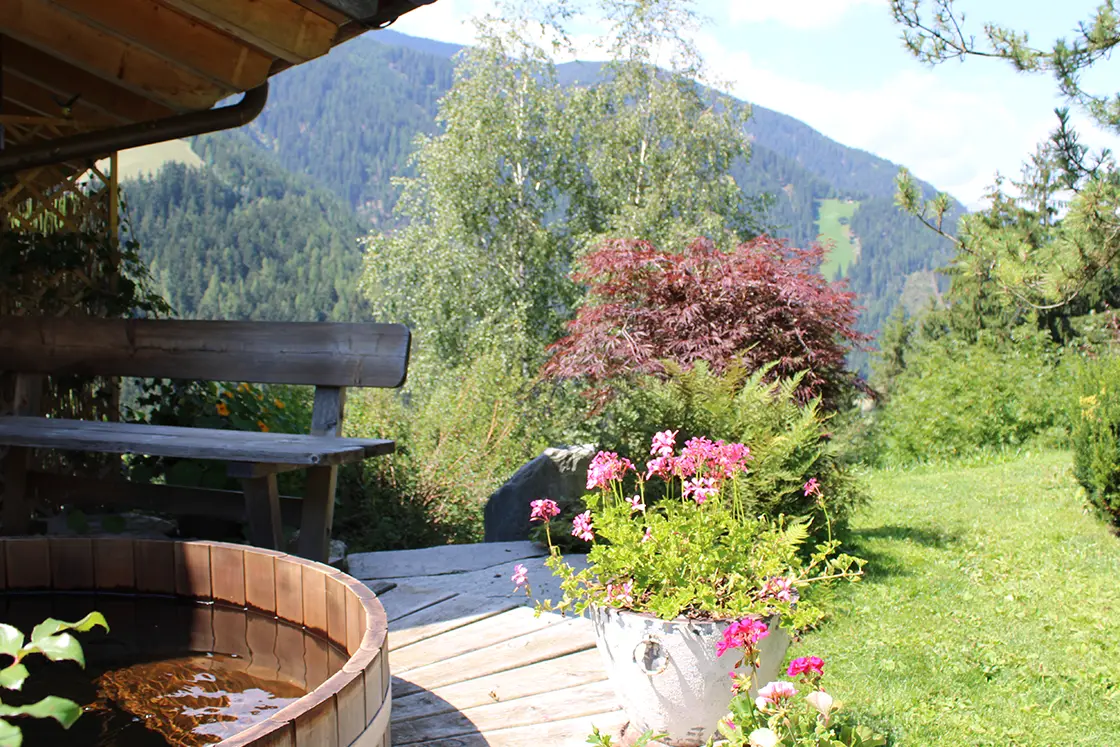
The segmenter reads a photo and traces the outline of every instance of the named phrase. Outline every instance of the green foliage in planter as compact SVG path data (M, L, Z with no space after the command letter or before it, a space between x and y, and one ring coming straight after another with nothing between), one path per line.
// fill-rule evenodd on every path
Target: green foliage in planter
M39 654L54 662L74 661L84 668L85 661L80 642L68 631L87 632L98 626L108 631L109 627L104 617L99 612L92 612L73 624L49 618L35 627L28 641L20 630L7 624L0 624L0 655L11 657L11 663L0 671L0 688L19 691L30 675L23 660L32 654ZM53 718L67 729L81 716L81 707L72 701L56 696L47 696L35 703L17 706L0 703L0 747L22 747L22 730L6 719L13 717Z
M1085 489L1093 506L1112 522L1120 527L1120 357L1112 356L1083 364L1079 372L1076 389L1078 398L1073 415L1072 441L1074 452L1074 474Z
M815 529L824 526L824 518L814 496L806 496L802 488L809 479L816 478L828 500L828 509L834 528L842 527L852 509L865 499L857 477L839 463L828 429L829 416L821 410L819 399L803 405L796 395L802 376L766 381L769 365L752 373L736 362L718 376L702 361L687 370L666 362L667 378L643 377L619 387L619 394L602 415L604 449L614 450L644 464L653 434L664 429L679 430L679 443L698 435L746 444L752 450L747 479L742 481L742 500L750 514L771 516L812 516Z

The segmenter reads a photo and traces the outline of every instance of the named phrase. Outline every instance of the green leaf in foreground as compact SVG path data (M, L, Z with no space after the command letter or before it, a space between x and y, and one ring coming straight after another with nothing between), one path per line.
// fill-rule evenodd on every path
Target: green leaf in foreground
M22 685L29 675L27 668L22 664L17 662L0 671L0 687L12 690L20 690Z
M56 696L47 696L36 703L24 706L12 706L0 704L0 716L28 716L36 718L53 718L64 728L69 729L81 715L81 707L76 703L70 700Z
M31 643L37 643L41 640L66 630L73 630L77 632L86 632L98 626L104 628L108 633L109 627L103 615L95 611L88 614L79 621L71 623L50 618L35 626L31 634Z
M68 633L62 633L56 636L47 637L29 644L24 650L29 653L38 652L52 661L74 661L84 668L85 664L84 654L78 640Z
M24 642L24 634L16 628L10 625L4 624L0 624L0 654L5 654L15 658L22 647Z
M22 747L22 733L19 728L4 720L0 719L0 747Z

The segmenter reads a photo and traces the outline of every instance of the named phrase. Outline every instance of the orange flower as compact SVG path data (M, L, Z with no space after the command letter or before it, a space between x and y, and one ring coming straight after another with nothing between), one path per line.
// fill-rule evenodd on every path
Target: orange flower
M262 421L258 421L257 425L262 432L269 432L270 430L266 423Z
M221 395L229 399L233 399L234 398L234 394L232 391L228 390L224 390Z
M217 413L223 417L229 416L230 410L228 406L223 402L219 402L216 406Z
M285 408L285 405L281 400L277 399L273 399L274 403L277 408L281 410Z

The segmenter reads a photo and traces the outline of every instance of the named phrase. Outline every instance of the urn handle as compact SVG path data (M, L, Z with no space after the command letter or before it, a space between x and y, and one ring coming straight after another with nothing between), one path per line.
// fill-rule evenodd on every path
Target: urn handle
M635 646L632 654L634 663L648 676L658 675L665 671L669 663L669 657L668 653L658 640L652 636L648 636Z

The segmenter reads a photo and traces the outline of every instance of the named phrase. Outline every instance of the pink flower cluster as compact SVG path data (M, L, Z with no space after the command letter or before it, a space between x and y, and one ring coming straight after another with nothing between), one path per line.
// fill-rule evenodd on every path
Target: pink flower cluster
M794 697L797 693L796 687L792 683L781 681L775 681L767 684L758 691L758 696L755 702L759 710L765 712L773 708L780 707L783 702Z
M527 583L527 567L523 564L517 564L511 577L511 581L515 584L515 591Z
M791 661L786 674L791 677L799 676L804 674L815 675L819 676L823 674L823 669L824 663L822 659L816 656L810 656L797 658Z
M589 542L594 539L594 535L590 511L586 511L576 516L573 521L572 535Z
M769 630L766 624L753 618L746 618L732 623L725 630L721 640L716 643L717 656L721 656L727 651L733 649L751 650L764 638L769 635Z
M621 584L614 584L608 583L606 589L606 600L608 604L613 603L617 603L621 606L633 606L634 600L632 593L633 587L633 580L628 580Z
M652 457L647 463L646 480L656 476L666 480L676 476L686 481L685 486L686 494L701 503L718 493L719 483L738 472L745 471L747 462L750 458L749 448L740 443L727 443L722 440L714 441L701 437L693 438L686 442L678 457L673 456L677 431L663 431L654 436L650 452Z
M783 602L792 603L797 601L799 597L799 593L795 587L793 579L781 577L770 577L765 580L759 594L760 598L772 598Z
M804 496L815 495L821 495L821 491L818 480L814 477L809 480L803 485Z
M621 480L627 471L634 471L634 466L630 460L613 452L600 451L593 459L589 467L586 487L590 490L607 488L613 480Z
M532 501L530 504L531 508L531 521L539 521L546 522L561 513L558 505L555 501L545 498Z

